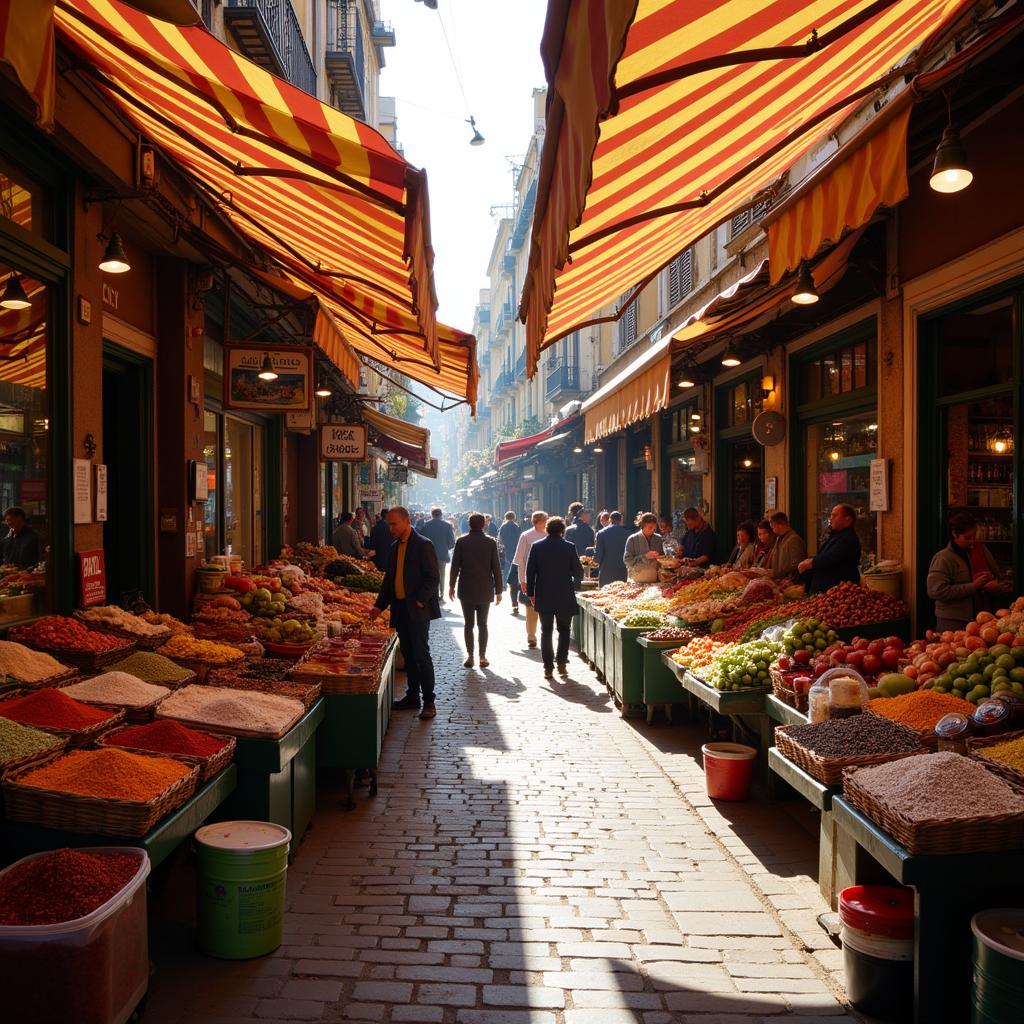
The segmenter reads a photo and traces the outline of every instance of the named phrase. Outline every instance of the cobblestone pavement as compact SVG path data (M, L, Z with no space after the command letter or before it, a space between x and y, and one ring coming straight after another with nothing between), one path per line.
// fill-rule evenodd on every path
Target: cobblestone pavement
M336 790L322 789L318 814L289 871L285 945L270 957L243 963L216 962L189 951L184 931L154 956L157 966L146 1024L226 1024L243 1020L415 1022L438 1024L753 1024L783 1020L836 1023L858 1019L843 1004L839 954L814 922L823 905L813 879L817 853L816 826L801 801L711 805L704 793L697 726L650 726L620 717L596 676L573 653L569 680L544 681L538 651L527 651L522 616L513 619L506 601L491 612L491 667L465 671L461 615L451 610L431 629L438 674L438 717L430 723L396 712L386 743L377 798L360 797L357 811L344 813Z

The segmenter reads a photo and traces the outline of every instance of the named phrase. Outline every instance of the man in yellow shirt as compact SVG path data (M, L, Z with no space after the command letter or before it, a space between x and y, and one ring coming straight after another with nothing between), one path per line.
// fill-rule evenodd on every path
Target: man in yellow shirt
M398 505L387 512L387 526L394 540L391 545L384 579L375 605L370 611L371 620L376 619L380 612L390 607L390 623L396 631L406 667L407 693L392 705L397 709L421 708L420 719L435 718L435 675L429 645L430 621L441 617L438 595L440 575L436 552L432 543L413 530L408 510Z

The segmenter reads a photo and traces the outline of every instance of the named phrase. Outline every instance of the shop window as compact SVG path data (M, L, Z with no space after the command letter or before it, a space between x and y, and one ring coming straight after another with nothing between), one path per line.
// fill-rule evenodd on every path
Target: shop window
M697 461L694 452L671 456L670 465L669 498L670 512L675 526L681 524L683 511L690 507L701 507L703 499L703 473L697 469Z
M845 395L875 386L877 378L876 349L874 338L857 341L828 353L806 364L803 373L803 402L811 402Z
M941 345L939 374L940 394L944 396L966 392L1008 383L1013 380L1013 299L1009 296L942 318L937 325L937 339Z
M48 578L52 526L50 444L50 407L47 383L47 361L51 343L51 288L9 264L0 263L0 511L10 510L0 535L0 624L48 612L53 604ZM0 187L10 191L0 163Z
M48 240L52 240L52 196L42 184L30 178L17 168L0 158L0 217L12 222L18 227Z
M220 436L219 432L221 417L207 409L204 413L204 455L207 467L207 480L208 498L204 506L204 538L205 556L207 560L221 553L221 546L219 531L221 493L219 464Z
M758 521L762 515L763 447L753 440L735 443L731 446L732 478L731 510L734 527L743 522L750 521Z
M727 390L727 403L728 427L746 424L752 421L756 412L755 407L754 383L748 380L739 382Z

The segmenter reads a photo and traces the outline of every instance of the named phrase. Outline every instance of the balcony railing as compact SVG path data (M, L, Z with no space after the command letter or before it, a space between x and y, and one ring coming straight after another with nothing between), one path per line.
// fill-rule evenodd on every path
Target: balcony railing
M363 29L359 11L358 0L329 0L327 8L326 44L325 65L332 85L332 102L339 109L360 120L367 120L366 99L366 74Z
M496 326L496 333L499 335L503 334L505 330L511 327L515 318L515 314L511 303L504 303L499 311Z
M504 370L496 377L492 390L492 394L498 394L511 387L513 383L513 374L508 370Z
M550 400L562 394L570 392L577 393L581 390L579 366L556 363L548 372L546 380L546 398Z
M518 379L525 376L526 368L526 351L524 349L517 359L515 366L514 379Z
M225 21L244 54L261 66L284 78L292 84L312 95L316 95L316 73L290 0L227 0L224 10Z

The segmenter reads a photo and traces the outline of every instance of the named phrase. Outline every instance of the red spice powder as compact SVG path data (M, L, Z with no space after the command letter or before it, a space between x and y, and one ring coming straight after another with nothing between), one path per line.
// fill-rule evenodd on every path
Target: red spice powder
M86 728L106 719L114 717L113 713L81 703L67 696L58 689L45 688L18 699L0 702L0 715L11 720L42 728L74 730Z
M173 720L162 719L147 724L120 730L108 740L108 745L140 749L163 753L171 753L201 757L211 756L224 748L225 740L189 728Z
M69 849L61 849L9 869L0 879L0 926L33 926L63 923L87 916L112 898L127 885L139 870L140 860L132 855Z

